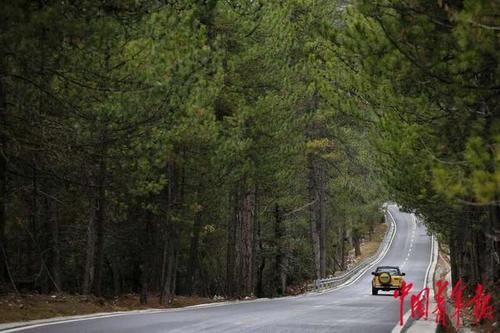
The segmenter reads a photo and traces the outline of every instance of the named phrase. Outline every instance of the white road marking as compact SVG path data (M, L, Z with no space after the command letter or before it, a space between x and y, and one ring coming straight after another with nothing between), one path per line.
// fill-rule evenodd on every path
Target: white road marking
M40 327L55 325L74 322L92 320L103 318L107 318L144 313L145 314L152 313L173 312L189 310L189 308L200 307L205 307L221 306L242 303L250 303L262 301L268 301L272 299L259 299L242 302L234 302L211 303L176 309L157 309L119 312L82 318L76 318L45 322L37 324L32 324L26 323L26 325L14 327L10 329L1 330L1 333L17 332ZM332 292L350 286L360 279L366 272L372 268L382 260L384 259L392 244L397 232L397 225L394 218L389 210L387 210L391 218L394 229L391 238L387 247L378 260L364 270L353 280L345 283L333 289L320 293L308 295L309 296L321 295L323 294ZM294 296L279 298L281 299L286 299Z
M157 309L153 310L128 311L113 313L106 315L102 315L82 318L68 319L42 323L36 324L27 324L19 327L15 327L11 329L2 330L1 333L15 332L41 327L55 325L80 321L94 320L95 319L116 317L134 314L149 313L158 313L168 311L163 309Z
M361 271L357 277L354 280L345 282L345 283L338 286L332 289L330 289L320 293L316 293L316 295L322 295L328 293L333 292L337 290L342 289L351 285L357 281L368 271L381 261L384 259L392 244L394 239L397 232L397 225L394 218L388 209L387 211L392 220L393 227L394 229L391 238L387 247L379 259L378 259L373 263L365 269Z
M431 249L430 254L429 263L427 267L425 276L424 277L424 281L422 289L426 288L428 286L428 282L429 276L431 269L434 269L437 262L437 257L438 256L433 253L436 252L435 244L435 240L434 236L431 236ZM400 333L405 325L401 326L400 326L398 321L398 324L392 329L391 333ZM411 314L411 310L409 310L404 314L403 319L403 323L407 322ZM431 294L433 294L432 286L428 288L430 288ZM405 258L405 262L406 264L406 260Z
M435 243L434 245L435 240L434 236L431 236L431 251L429 263L425 274L423 287L424 289L427 285L430 271L432 266L437 262L437 257L436 259L434 253L435 247Z

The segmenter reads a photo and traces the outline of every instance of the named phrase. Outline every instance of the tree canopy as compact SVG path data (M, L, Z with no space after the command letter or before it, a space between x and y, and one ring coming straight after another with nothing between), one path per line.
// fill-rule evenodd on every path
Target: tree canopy
M140 292L145 303L149 292L161 293L161 303L169 303L174 294L275 296L287 293L287 288L346 269L345 257L351 249L359 256L359 245L382 220L381 205L389 199L414 210L451 251L454 278L485 282L491 289L498 285L499 163L499 4L488 1L385 0L352 2L323 0L261 1L182 0L166 1L82 1L74 2L22 0L0 4L0 291L30 289L116 295L126 292Z

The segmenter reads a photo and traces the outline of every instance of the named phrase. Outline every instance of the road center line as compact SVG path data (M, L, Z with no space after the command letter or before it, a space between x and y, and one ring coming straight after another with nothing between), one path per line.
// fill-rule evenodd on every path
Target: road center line
M434 255L435 249L435 240L434 236L431 236L431 248L429 262L427 267L423 285L422 289L426 288L428 285L428 281L430 272L433 266L435 267L435 266L437 262L437 254L436 256ZM394 327L391 332L392 333L398 333L402 332L402 331L405 326L400 326L398 322ZM411 312L411 310L409 310L404 314L403 318L403 322L406 323L408 320L410 316ZM433 286L428 287L432 290L431 291L432 293ZM405 262L406 264L406 259Z

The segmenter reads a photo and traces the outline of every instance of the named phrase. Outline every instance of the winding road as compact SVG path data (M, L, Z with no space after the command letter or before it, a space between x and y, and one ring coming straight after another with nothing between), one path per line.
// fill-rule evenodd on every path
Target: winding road
M371 273L374 269L369 269L354 282L323 293L311 293L299 296L260 300L226 304L215 304L181 309L161 310L153 312L112 315L96 318L72 319L11 329L4 332L49 332L53 333L66 332L196 332L352 332L391 332L398 323L399 317L399 301L392 297L392 293L380 291L378 296L371 296ZM416 222L414 215L399 211L397 205L389 205L388 210L396 225L396 233L388 251L378 265L398 265L406 274L406 281L414 283L413 292L423 289L430 264L432 241L424 226ZM410 307L407 300L405 311Z

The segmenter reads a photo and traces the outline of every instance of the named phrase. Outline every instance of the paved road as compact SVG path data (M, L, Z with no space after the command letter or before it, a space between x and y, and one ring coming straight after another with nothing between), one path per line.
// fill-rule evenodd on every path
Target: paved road
M106 318L60 323L53 325L23 329L23 332L137 332L285 332L390 332L399 320L399 302L388 292L379 292L378 296L371 296L371 269L352 285L322 294L313 294L270 300L195 308L163 311L157 313L135 314ZM388 206L396 222L397 230L394 240L385 257L378 265L399 265L406 274L406 281L414 283L414 290L422 289L431 253L431 238L427 235L425 227L416 223L413 215L400 212L396 206Z

